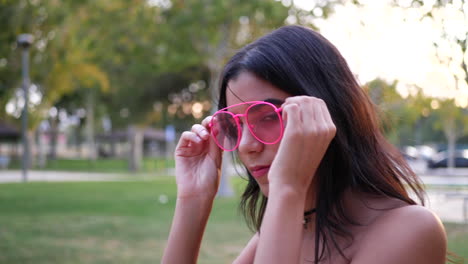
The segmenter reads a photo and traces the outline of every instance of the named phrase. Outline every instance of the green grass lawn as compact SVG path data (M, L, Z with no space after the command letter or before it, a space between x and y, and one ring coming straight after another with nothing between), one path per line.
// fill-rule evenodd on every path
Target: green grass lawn
M14 184L0 184L0 263L159 263L169 230L175 203L175 185L173 177L160 177L153 181L117 182L42 183ZM216 199L202 249L199 263L227 263L235 257L250 237L250 233L244 224L242 218L237 212L237 199ZM161 203L159 199L163 195L167 196L169 202Z
M151 181L115 182L47 183L0 184L0 263L155 263L159 263L168 233L175 203L175 185L173 177L159 177ZM206 232L200 255L199 263L230 263L240 251L251 235L237 209L238 198L216 200ZM460 256L468 256L468 225L446 224L449 240L449 248ZM160 198L167 197L168 203L161 203ZM237 190L242 183L236 180L235 185Z

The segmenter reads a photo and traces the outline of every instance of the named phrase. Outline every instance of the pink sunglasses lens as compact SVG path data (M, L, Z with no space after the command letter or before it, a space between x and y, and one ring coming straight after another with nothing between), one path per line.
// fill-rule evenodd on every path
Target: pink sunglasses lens
M222 148L229 151L234 150L237 144L239 137L239 132L236 121L233 115L229 113L222 112L218 112L217 114L213 116L211 132L217 144Z
M270 104L264 103L256 103L249 107L246 112L246 122L249 126L249 130L255 138L265 144L272 144L276 143L281 139L283 128L281 117L281 114L277 112L277 108ZM211 133L216 142L219 147L227 151L231 151L235 150L239 143L242 128L241 128L236 120L236 117L231 112L219 111L213 117L211 124Z
M248 109L247 115L247 119L250 126L251 131L258 139L264 143L269 144L274 143L279 140L282 134L282 129L283 129L280 115L272 105L266 104L256 104Z

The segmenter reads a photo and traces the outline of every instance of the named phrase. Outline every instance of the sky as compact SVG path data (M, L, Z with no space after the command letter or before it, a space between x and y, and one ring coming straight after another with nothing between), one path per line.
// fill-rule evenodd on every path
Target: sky
M313 23L318 26L321 33L339 49L347 61L351 69L358 78L362 85L376 78L381 78L390 82L398 80L397 90L404 96L414 91L414 86L421 87L426 95L441 98L455 98L457 105L464 107L468 107L468 84L463 81L458 81L458 88L454 75L460 80L464 80L465 76L460 66L463 58L462 50L442 36L443 32L447 33L450 40L466 38L468 30L468 19L459 9L463 8L468 15L468 3L455 0L453 5L449 5L442 9L438 9L433 18L424 16L424 12L433 9L434 0L425 1L423 6L416 8L406 6L412 1L400 0L402 7L391 6L388 0L360 0L361 6L349 3L338 6L331 16L326 19L316 19ZM295 5L306 10L314 10L317 0L294 0ZM468 53L464 59L468 62ZM438 44L439 48L435 47L434 43Z

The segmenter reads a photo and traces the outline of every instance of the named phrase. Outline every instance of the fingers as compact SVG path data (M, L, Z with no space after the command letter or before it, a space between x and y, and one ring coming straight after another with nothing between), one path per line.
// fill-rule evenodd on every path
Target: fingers
M208 154L214 161L215 159L216 164L220 164L221 160L220 155L221 151L213 140L210 140L209 124L210 124L212 117L208 116L203 120L201 124L197 124L193 125L190 131L183 132L180 138L176 148L175 156L181 156L186 157L195 156L203 154Z
M209 139L210 135L206 127L211 119L211 117L207 117L202 121L202 125L198 124L193 125L191 129L191 131L186 131L182 133L178 146L183 147L191 146L191 143L201 143L205 140Z
M200 139L207 140L209 137L210 136L208 131L205 126L198 124L196 124L192 126L191 132L195 133Z
M331 140L336 134L336 127L333 121L330 113L326 104L324 102L319 106L321 106L321 110L322 114L321 116L323 120L322 122L327 125L328 136Z
M208 128L210 121L211 123L212 116L207 116L206 119L205 117L201 123L201 125L207 128Z
M187 131L182 133L181 140L179 140L185 144L188 144L188 142L199 143L200 143L204 140L205 140L209 139L210 135L207 128L209 123L211 120L211 116L208 116L203 120L201 126L200 124L196 124L192 126L191 131Z
M336 128L330 114L325 102L321 99L309 96L294 96L286 99L282 107L283 109L283 118L286 124L285 135L290 134L303 133L311 135L315 134L315 135L328 139L333 138L336 132ZM287 123L293 122L290 127ZM292 119L294 115L296 118ZM296 130L294 131L290 131L288 130Z
M283 117L285 121L286 125L286 128L284 133L284 137L293 137L297 135L302 133L302 127L301 115L300 110L298 105L294 103L288 103L290 104L286 104L282 107L283 109Z
M214 140L210 140L209 143L209 150L211 154L212 152L214 156L217 161L220 162L221 160L221 155L222 151L221 150L216 144ZM214 134L218 133L216 131L212 131L213 128L210 127L210 124L213 118L213 116L208 116L202 121L201 125L204 127L208 134L208 138L210 137L210 133L214 133Z
M188 131L184 131L181 136L178 144L176 148L190 147L191 146L194 144L201 143L202 141L202 139L195 133Z
M210 134L207 129L205 125L195 124L190 131L186 131L181 134L179 145L182 146L188 146L190 142L195 143L200 143L204 140L206 140L210 138ZM203 120L202 124L208 124L210 119L212 118L208 117Z
M300 106L300 118L302 122L306 125L310 124L311 119L317 122L322 123L332 121L331 117L325 102L319 98L308 96L296 96L294 97L290 97L286 99L284 105L283 103L283 108L290 104L295 104Z

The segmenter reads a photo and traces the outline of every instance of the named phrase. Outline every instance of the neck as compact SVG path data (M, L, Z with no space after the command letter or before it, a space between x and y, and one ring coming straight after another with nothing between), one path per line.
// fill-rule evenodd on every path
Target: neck
M315 176L311 183L308 191L306 197L304 209L304 212L308 211L314 208L316 208L316 196L317 194L316 189L316 185Z
M307 233L314 233L315 228L316 208L316 194L317 196L316 188L316 184L315 177L312 181L308 191L305 199L304 212L304 232Z

